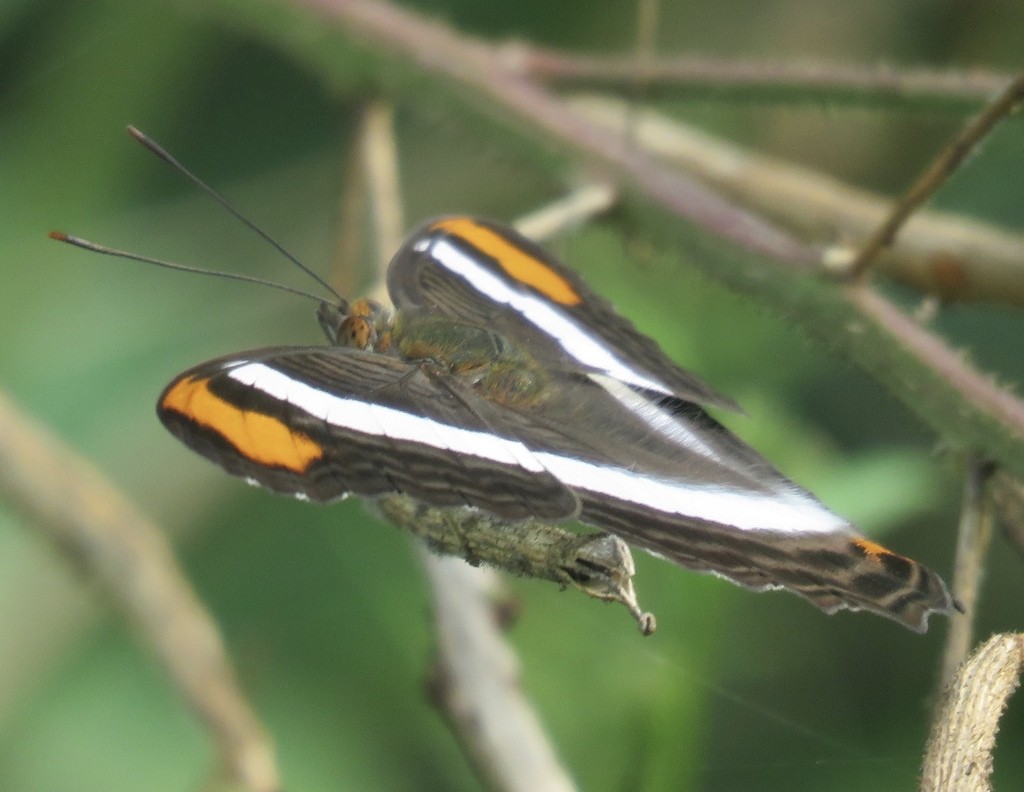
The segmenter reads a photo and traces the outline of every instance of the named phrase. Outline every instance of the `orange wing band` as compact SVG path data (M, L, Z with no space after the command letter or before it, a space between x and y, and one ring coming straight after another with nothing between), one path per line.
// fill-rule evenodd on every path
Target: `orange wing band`
M177 382L166 394L161 405L165 409L176 411L198 424L218 433L248 459L262 465L282 467L297 473L305 473L312 463L324 456L323 448L303 433L293 431L278 419L257 412L242 410L209 391L209 380L186 377Z
M567 280L543 261L529 254L496 232L465 217L457 217L440 221L433 227L441 229L458 236L498 262L501 267L515 280L530 286L557 303L565 305L575 305L580 303L582 298Z

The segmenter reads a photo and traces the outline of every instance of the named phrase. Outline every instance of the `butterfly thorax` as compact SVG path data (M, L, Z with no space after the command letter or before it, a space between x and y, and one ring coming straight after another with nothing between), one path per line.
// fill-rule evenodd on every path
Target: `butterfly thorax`
M425 361L470 381L479 394L490 401L509 406L536 406L543 398L549 383L541 368L523 351L512 344L502 335L480 326L443 317L413 312L399 314L392 327L393 351L405 360Z
M394 316L375 301L361 298L348 305L321 304L316 315L331 345L389 354L405 360L424 362L445 372L469 379L478 393L489 400L508 406L533 407L542 401L549 382L541 367L503 336L479 325L416 311L401 312Z

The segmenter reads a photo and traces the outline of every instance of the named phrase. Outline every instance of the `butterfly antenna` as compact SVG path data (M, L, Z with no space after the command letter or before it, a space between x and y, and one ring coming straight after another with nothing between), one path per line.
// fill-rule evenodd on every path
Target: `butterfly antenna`
M152 153L167 163L216 201L231 214L273 247L293 264L312 278L329 292L342 304L347 303L326 280L299 260L280 243L238 210L219 193L197 176L155 141L136 127L129 125L127 129L128 134ZM218 274L227 276L229 274L188 268L184 265L174 265L170 263L141 258L132 254L120 255L122 251L112 252L108 254L145 261L170 268L209 274ZM101 246L88 243L91 247L71 242L74 237L67 237L63 241L100 252L106 252ZM259 278L239 277L234 279L256 282L261 282ZM305 295L303 291L288 288L287 290Z
M270 287L320 302L324 302L321 296L290 286L244 274L206 269L155 258L98 244L82 238L57 231L49 232L50 238L73 246L112 257L138 261L169 269L239 281ZM347 302L335 293L342 311L347 310Z

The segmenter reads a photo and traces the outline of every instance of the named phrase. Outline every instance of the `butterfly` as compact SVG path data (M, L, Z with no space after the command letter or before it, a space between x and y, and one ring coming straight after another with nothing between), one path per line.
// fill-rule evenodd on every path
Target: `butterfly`
M736 409L736 404L675 363L572 271L513 229L479 218L455 216L431 220L412 233L391 261L386 278L395 316L370 300L324 302L317 313L330 345L269 348L234 354L198 365L174 378L159 398L157 412L164 425L190 448L232 473L273 491L326 503L353 494L371 498L398 492L438 508L470 507L502 519L579 520L686 568L714 574L754 590L786 589L830 613L844 608L871 611L923 633L931 613L950 614L958 607L938 574L870 540L779 471L710 415L706 408Z

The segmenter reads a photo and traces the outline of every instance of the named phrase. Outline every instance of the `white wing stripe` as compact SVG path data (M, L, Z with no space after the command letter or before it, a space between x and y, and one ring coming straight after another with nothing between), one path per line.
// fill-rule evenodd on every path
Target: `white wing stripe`
M738 529L771 531L784 534L827 533L849 530L846 523L809 497L795 490L761 494L674 480L661 480L623 468L614 468L554 453L529 450L523 443L483 432L469 430L379 404L334 395L316 389L262 363L248 363L228 370L228 377L292 405L335 426L366 434L419 443L536 472L548 471L569 488L640 505L653 510L732 526Z
M503 438L489 433L473 431L441 423L425 417L375 403L337 396L317 389L261 363L249 363L228 370L228 377L255 388L272 397L295 406L332 425L370 435L381 436L401 441L411 441L508 465L515 465L532 472L545 472L532 453L520 442Z
M474 289L495 302L508 305L545 334L555 339L571 357L584 365L604 372L626 383L667 394L672 392L664 383L650 378L630 367L610 351L604 342L587 333L583 327L547 301L510 287L508 283L446 240L440 238L430 247L430 254L439 265L466 280Z
M848 530L848 523L813 500L793 490L763 495L724 488L679 481L660 480L624 469L598 465L579 459L543 452L534 452L539 461L557 478L570 488L612 497L665 513L691 517L750 531L769 531L786 534L829 533Z
M590 378L643 422L653 431L686 449L687 451L707 457L721 464L726 463L717 452L695 432L688 428L685 421L660 408L645 396L637 392L613 377L595 374L590 374Z

